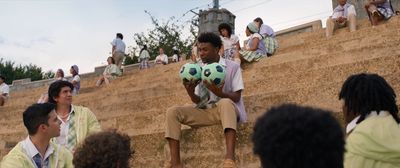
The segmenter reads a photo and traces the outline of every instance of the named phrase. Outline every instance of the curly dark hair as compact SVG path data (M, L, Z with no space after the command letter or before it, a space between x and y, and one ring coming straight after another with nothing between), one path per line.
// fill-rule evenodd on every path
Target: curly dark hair
M74 154L73 161L75 168L129 168L129 160L134 152L131 148L129 135L124 134L120 134L113 130L111 131L106 131L93 134L87 137L82 145L78 146Z
M217 35L215 33L209 32L204 32L206 33L201 33L198 38L199 39L197 39L199 43L210 43L215 47L219 49L221 48L222 44L221 38Z
M388 84L384 78L376 74L370 74L363 73L359 74L352 75L346 79L339 94L339 99L344 99L344 107L346 111L346 116L351 115L356 116L361 115L357 122L358 123L362 122L366 117L369 114L373 111L375 111L379 114L380 111L388 111L392 116L397 123L400 123L400 120L398 114L398 108L396 104L396 94L392 87Z
M232 33L232 29L230 25L226 23L222 23L218 26L218 30L221 35L222 35L222 29L225 29L228 33L228 35L229 39Z
M69 87L72 91L74 87L70 82L67 81L59 80L54 82L49 86L48 93L48 98L50 103L58 104L54 98L56 98L58 97L60 93L62 88L65 87Z
M263 167L270 168L343 168L344 143L344 133L338 121L333 117L329 111L307 107L303 107L291 104L285 104L280 106L272 108L259 118L257 119L252 137L254 145L253 152L259 156Z

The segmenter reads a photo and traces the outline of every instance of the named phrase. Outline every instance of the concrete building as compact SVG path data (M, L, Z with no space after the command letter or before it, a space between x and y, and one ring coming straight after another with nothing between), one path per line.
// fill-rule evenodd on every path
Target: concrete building
M214 0L214 6L208 10L202 11L204 10L200 10L199 17L199 33L207 32L211 32L218 33L218 25L222 23L226 23L230 24L232 28L232 32L235 32L235 20L236 16L234 15L229 11L223 8L219 10L219 4L218 0Z

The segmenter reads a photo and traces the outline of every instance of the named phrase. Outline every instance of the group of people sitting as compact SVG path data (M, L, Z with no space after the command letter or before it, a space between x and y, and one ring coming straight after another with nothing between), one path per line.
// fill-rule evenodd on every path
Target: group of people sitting
M273 55L278 47L278 43L275 37L275 32L270 26L266 25L260 17L258 17L248 24L245 31L246 35L248 38L242 48L240 46L240 41L238 36L233 33L231 25L227 23L223 23L218 26L218 31L223 44L219 52L219 54L222 58L234 61L239 64L244 61L249 62L257 61L264 57L271 56ZM197 62L201 62L198 52L198 42L195 42L192 51L192 61Z
M348 26L351 32L356 31L356 11L354 6L346 1L348 0L338 0L338 6L334 10L332 16L327 19L326 26L326 36L331 37L336 29ZM393 15L399 14L393 8L390 0L367 0L365 4L365 9L367 13L372 26L377 26L379 22L385 20L389 20Z
M149 64L150 55L147 48L147 45L144 45L139 54L138 60L140 64L139 69L146 69L150 67ZM159 49L159 55L155 58L154 63L157 64L167 65L169 63L169 59L168 57L164 52L164 50L161 46ZM182 58L180 54L178 49L174 47L173 50L172 62L178 62L182 60Z

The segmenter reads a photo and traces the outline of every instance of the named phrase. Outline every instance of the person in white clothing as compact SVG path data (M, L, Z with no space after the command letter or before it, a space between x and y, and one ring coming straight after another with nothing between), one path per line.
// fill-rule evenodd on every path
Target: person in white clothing
M79 69L77 65L73 65L72 67L71 65L70 73L71 73L73 78L72 78L70 82L72 83L74 87L72 93L72 95L77 95L79 94L80 86L80 82Z
M111 42L112 48L112 57L114 58L115 62L119 69L120 68L121 68L122 63L125 55L125 50L126 46L124 42L122 41L123 39L123 35L121 33L117 33L116 36L116 38Z
M0 106L3 106L4 105L6 100L8 99L9 95L9 87L5 82L5 77L1 75L0 76Z
M156 65L157 64L161 64L165 65L168 64L168 57L165 53L164 55L164 51L163 48L159 48L159 53L161 54L157 56L155 60Z
M356 30L356 13L354 5L347 3L347 0L338 0L338 4L339 4L334 10L332 16L327 19L326 26L326 37L330 37L332 36L335 29L344 27L348 26L350 30L350 32L352 32Z
M226 23L223 23L218 26L218 30L220 34L220 37L223 43L223 44L219 52L219 55L224 58L227 59L234 61L240 64L241 60L240 62L239 49L240 51L239 37L233 34L232 29L230 25Z

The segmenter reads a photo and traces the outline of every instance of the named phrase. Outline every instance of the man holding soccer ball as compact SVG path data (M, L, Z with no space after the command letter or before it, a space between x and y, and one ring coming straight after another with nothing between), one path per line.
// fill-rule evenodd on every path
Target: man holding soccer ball
M226 142L226 152L225 157L222 163L222 167L227 168L235 168L236 166L234 159L235 154L236 132L238 122L246 122L246 114L242 98L241 93L244 88L240 66L235 62L221 58L218 53L222 45L222 41L218 35L211 33L203 33L198 38L198 49L202 62L206 65L214 63L218 63L223 66L225 73L222 83L215 84L212 80L206 80L205 76L201 76L203 80L184 80L183 83L188 94L195 105L175 106L168 109L166 115L166 130L165 137L169 143L171 158L171 162L165 167L179 168L183 167L180 158L180 146L179 142L181 131L181 123L193 127L198 127L218 124L222 124ZM215 71L208 72L207 76L213 77L213 72L221 72L217 64Z

